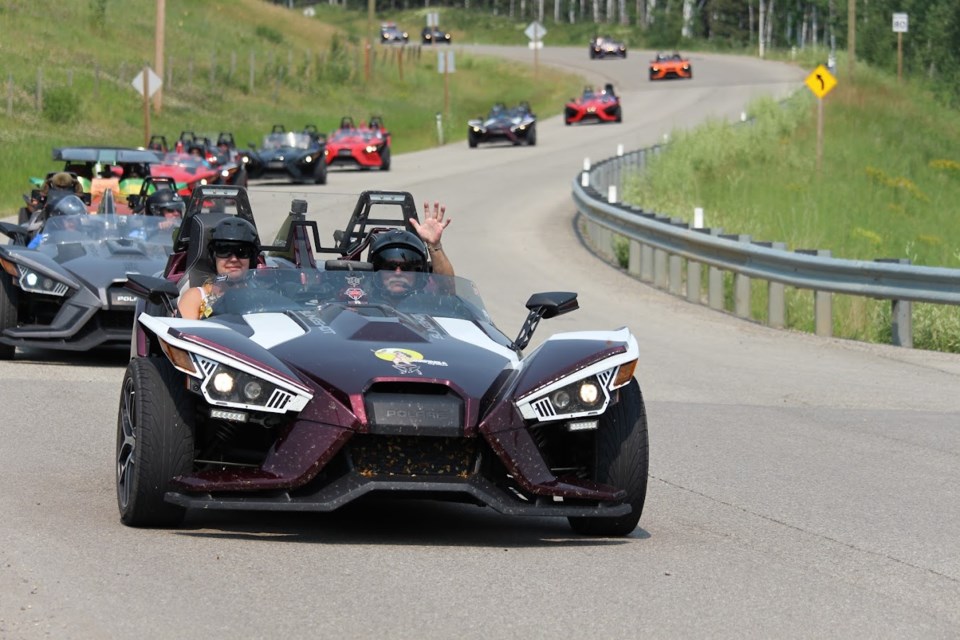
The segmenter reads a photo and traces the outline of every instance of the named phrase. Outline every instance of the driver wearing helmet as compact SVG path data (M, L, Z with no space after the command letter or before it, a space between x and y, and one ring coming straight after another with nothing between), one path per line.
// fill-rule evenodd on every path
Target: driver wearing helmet
M203 285L186 290L179 298L178 309L181 317L188 319L201 319L212 315L214 304L227 286L241 282L260 254L260 241L255 227L249 222L241 218L233 216L220 221L213 229L207 249L211 263L215 266L216 276L206 281Z
M441 276L454 276L454 269L441 244L442 233L451 221L445 218L446 207L435 201L432 213L428 203L424 203L424 219L421 223L411 217L410 222L416 231L416 235L408 231L395 229L380 233L374 238L370 248L369 259L378 275L377 283L383 295L389 298L402 298L416 290L425 280L417 274L429 271Z
M29 228L37 232L28 244L28 248L37 248L45 239L46 235L43 231L43 227L45 223L49 218L57 216L70 216L82 214L88 214L86 206L78 196L70 194L48 200L36 222L32 224Z
M162 217L165 219L158 225L162 229L167 229L172 227L178 225L183 216L185 209L185 203L179 194L174 189L161 189L156 191L147 198L146 202L145 211L146 215Z

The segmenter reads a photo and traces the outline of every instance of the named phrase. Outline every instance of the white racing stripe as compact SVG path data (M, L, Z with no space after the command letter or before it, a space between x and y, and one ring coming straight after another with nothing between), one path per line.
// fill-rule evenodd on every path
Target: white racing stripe
M244 316L244 321L252 328L254 332L250 339L266 349L270 349L275 346L304 335L305 331L299 324L283 313L258 313Z
M514 369L520 360L513 351L496 343L471 321L461 319L443 318L433 318L451 337L464 342L469 343L500 355L508 360Z

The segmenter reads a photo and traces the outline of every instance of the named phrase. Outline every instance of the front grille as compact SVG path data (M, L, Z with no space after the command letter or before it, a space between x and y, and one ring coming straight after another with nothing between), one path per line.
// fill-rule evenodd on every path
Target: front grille
M115 310L111 311L104 311L99 314L99 323L102 328L108 330L132 330L134 322L134 310L125 310L121 311Z
M424 383L406 384L380 383L372 387L365 395L364 399L371 432L380 435L394 435L455 437L463 434L464 406L463 400L444 386Z
M361 475L366 477L387 476L435 476L467 478L474 467L478 449L476 439L429 437L357 435L350 441L348 455L354 468Z

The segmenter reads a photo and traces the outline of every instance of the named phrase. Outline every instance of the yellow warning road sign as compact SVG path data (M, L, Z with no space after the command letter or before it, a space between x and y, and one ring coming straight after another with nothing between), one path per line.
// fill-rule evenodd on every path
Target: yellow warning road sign
M820 99L821 99L835 87L837 83L836 79L825 66L820 65L806 78L805 83L812 92Z

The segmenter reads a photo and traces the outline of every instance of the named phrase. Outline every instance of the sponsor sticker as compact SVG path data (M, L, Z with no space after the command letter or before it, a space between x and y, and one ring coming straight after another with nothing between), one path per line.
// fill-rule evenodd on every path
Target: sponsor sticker
M446 367L449 364L443 361L429 360L424 359L424 355L414 350L403 348L388 347L377 349L373 354L378 358L390 362L394 368L404 374L413 374L422 375L421 366L426 365Z

